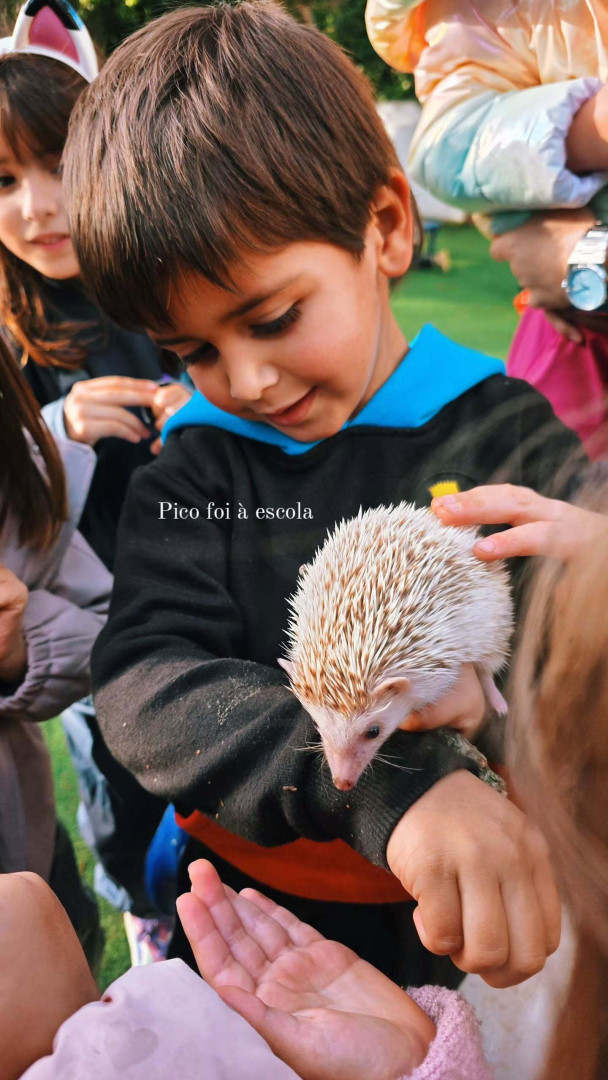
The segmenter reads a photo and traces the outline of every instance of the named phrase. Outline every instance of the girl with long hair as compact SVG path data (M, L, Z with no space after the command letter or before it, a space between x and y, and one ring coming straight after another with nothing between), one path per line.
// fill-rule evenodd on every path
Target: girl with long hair
M54 436L94 449L94 469L79 524L82 535L110 570L113 564L118 520L131 474L137 466L149 462L159 449L158 434L166 418L190 396L184 385L168 381L161 368L159 351L146 335L126 331L109 321L87 295L69 234L62 193L61 156L73 106L95 71L94 48L81 21L65 0L29 0L21 10L13 36L0 42L0 329L42 409L43 419ZM163 802L146 793L108 754L97 726L90 697L64 711L62 721L79 780L80 795L79 822L84 837L97 854L96 885L99 892L126 914L125 921L134 961L160 956L167 940L171 920L160 918L144 887L144 856L164 809Z
M38 406L6 345L0 340L0 873L32 869L49 882L65 905L93 966L101 959L102 938L97 907L92 895L82 888L68 835L56 819L50 758L38 721L49 719L89 690L89 654L107 613L112 577L75 529L94 468L94 455L88 447L63 443L61 453L39 415Z

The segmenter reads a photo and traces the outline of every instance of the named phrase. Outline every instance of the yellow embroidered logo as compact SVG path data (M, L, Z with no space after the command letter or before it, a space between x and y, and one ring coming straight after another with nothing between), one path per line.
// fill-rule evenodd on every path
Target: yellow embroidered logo
M429 489L431 496L434 498L450 494L455 494L459 492L460 488L458 482L453 480L445 480L433 484Z

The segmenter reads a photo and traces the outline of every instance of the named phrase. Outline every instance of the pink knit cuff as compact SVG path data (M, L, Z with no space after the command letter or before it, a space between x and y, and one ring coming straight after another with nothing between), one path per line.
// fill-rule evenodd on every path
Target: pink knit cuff
M407 991L413 999L436 1024L436 1035L431 1044L424 1062L407 1077L400 1080L492 1080L491 1072L483 1053L479 1025L473 1008L457 993L439 987L426 986Z

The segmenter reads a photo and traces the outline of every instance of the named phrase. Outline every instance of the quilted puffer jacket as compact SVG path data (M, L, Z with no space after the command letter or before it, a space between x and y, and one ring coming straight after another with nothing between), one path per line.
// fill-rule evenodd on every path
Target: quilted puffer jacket
M400 70L414 72L417 95L424 109L412 146L409 166L412 177L439 197L472 212L493 213L497 211L586 206L608 182L607 174L575 175L566 168L565 139L574 113L608 81L608 4L603 0L387 0L368 0L366 15L368 34L375 49L388 63ZM599 203L608 206L605 191Z

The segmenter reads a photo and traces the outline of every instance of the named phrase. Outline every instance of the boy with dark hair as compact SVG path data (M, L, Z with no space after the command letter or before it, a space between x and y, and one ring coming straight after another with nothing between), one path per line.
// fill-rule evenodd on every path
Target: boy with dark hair
M457 971L432 971L411 930L412 895L418 904L414 922L425 947L504 986L538 970L559 939L559 905L543 841L516 807L477 779L474 765L430 733L397 733L388 745L393 760L375 763L348 794L336 791L319 755L302 752L316 739L312 721L290 693L277 663L297 574L336 522L368 507L405 499L427 505L432 495L502 478L542 490L577 443L535 391L504 376L502 363L455 345L427 326L409 347L389 308L389 284L411 264L416 219L407 185L364 78L332 42L264 2L175 11L138 32L117 50L76 108L64 161L74 241L90 287L111 316L125 326L146 326L160 344L177 352L200 392L177 416L161 459L136 474L123 516L111 616L94 653L98 716L110 749L148 789L174 801L192 838L186 858L210 853L224 880L237 889L253 883L326 933L351 945L399 982L457 981ZM477 682L464 672L458 709L478 709Z

